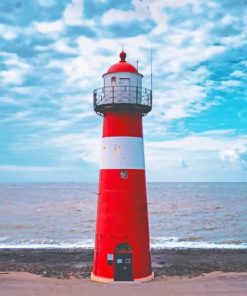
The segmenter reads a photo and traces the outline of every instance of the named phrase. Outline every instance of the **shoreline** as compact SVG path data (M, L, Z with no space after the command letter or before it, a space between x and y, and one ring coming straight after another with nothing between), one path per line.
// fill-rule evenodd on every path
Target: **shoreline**
M0 249L0 273L19 272L26 272L44 277L61 279L78 278L76 279L89 278L92 269L93 249L78 248L76 249ZM247 272L247 249L151 249L152 261L153 270L156 278L164 276L194 277L217 271L238 273L243 272Z
M182 239L180 239L173 241L169 241L166 243L162 243L162 245L156 245L151 243L151 250L174 249L198 249L205 250L209 249L209 250L213 249L240 250L247 250L247 242L233 243L209 243L201 241L190 241ZM64 250L71 249L69 250L78 249L94 249L94 243L92 246L87 244L68 243L62 244L25 244L0 244L0 251L3 250L52 250L50 249L57 250Z

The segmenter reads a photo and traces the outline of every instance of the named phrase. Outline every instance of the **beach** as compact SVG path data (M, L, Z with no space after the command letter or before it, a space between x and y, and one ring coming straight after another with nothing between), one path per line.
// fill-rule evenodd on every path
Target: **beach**
M118 283L106 284L92 282L89 278L92 267L93 249L57 250L7 250L1 250L0 257L0 282L1 296L9 295L13 296L44 295L104 295L163 295L230 295L239 296L246 295L247 287L247 250L211 250L189 249L179 250L174 249L152 250L152 263L155 276L154 281L141 284Z
M1 296L29 296L33 295L38 296L44 295L49 296L77 296L81 295L85 296L98 295L104 296L115 295L121 296L122 295L140 295L144 296L148 295L165 296L193 296L197 295L204 296L212 295L223 296L245 296L247 289L247 273L240 274L234 273L213 272L207 275L194 278L182 277L168 277L164 276L148 283L142 284L106 284L96 283L86 279L79 280L73 279L66 280L46 278L39 276L26 273L20 273L0 274L0 282Z

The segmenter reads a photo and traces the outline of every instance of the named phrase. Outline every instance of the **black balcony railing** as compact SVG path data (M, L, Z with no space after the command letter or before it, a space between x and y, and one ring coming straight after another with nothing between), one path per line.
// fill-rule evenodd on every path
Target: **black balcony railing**
M109 86L111 87L106 87L95 89L93 93L94 105L94 110L98 113L102 115L107 111L112 109L116 109L121 110L121 109L136 110L140 111L144 115L151 111L152 107L152 90L146 88L131 86Z

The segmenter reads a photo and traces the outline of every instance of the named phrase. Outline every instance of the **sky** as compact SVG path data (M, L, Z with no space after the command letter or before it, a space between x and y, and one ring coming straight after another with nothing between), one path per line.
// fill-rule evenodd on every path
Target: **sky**
M127 0L123 1L111 0L0 0L0 182L97 182L98 176L102 118L93 111L93 90L103 86L102 75L113 64L119 61L119 53L124 45L128 62L135 64L139 59L139 71L144 75L143 86L150 89L150 48L153 52L153 110L144 119L145 152L147 181L180 182L224 182L247 181L247 0Z

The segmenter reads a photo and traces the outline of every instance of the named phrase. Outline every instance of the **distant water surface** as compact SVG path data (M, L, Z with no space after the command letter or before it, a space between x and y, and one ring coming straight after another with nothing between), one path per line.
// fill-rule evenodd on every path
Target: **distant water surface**
M154 248L247 248L247 183L148 183L148 190L149 212L151 245ZM31 184L0 184L0 248L54 248L93 247L95 226L97 195L97 184L91 183L35 183Z

